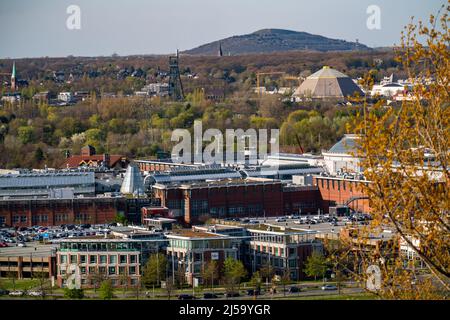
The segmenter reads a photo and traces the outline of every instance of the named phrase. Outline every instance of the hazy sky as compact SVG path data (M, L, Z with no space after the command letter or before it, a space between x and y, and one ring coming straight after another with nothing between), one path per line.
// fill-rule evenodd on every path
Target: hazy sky
M409 22L411 15L426 21L431 13L435 13L446 0L189 0L12 0L0 0L0 58L80 55L84 56L120 54L157 54L174 52L177 48L184 50L229 36L250 33L263 28L280 28L306 32L351 41L356 39L369 46L389 46L399 42L402 27ZM81 30L69 30L66 26L66 21L69 16L66 12L67 7L72 4L81 7ZM381 30L369 30L366 25L368 15L365 11L369 5L378 5L381 10Z

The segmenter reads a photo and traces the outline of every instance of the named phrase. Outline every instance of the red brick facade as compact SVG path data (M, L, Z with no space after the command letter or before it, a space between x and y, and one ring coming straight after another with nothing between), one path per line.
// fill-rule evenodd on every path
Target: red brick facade
M125 199L119 198L76 198L74 199L13 199L0 201L0 223L10 226L19 227L28 227L36 225L45 226L80 223L99 224L113 222L118 211L125 212L126 208L126 204Z
M208 184L180 187L174 187L154 188L154 197L161 199L161 205L169 208L169 217L178 218L189 224L200 222L209 218L242 217L282 216L288 214L309 213L316 213L322 202L317 187L308 186L284 187L280 181L272 181L263 183L245 183L225 185Z
M315 176L313 179L313 184L318 187L322 201L321 206L325 213L328 213L330 205L331 206L346 204L349 200L355 199L350 203L348 203L349 207L357 211L368 212L370 211L369 201L361 189L362 184L369 182L365 181L351 180L337 177Z

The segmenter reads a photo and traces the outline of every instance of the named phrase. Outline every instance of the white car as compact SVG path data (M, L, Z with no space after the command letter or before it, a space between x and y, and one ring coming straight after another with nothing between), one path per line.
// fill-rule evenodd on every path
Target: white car
M20 290L14 290L16 291L12 291L8 294L11 296L22 296L24 295L24 291Z
M18 244L17 242L17 247L25 247L26 246L25 243L21 242L19 242Z
M337 290L337 287L334 285L325 285L320 288L324 291L334 290Z
M29 291L27 294L30 296L36 297L40 297L43 296L43 292L41 291Z
M284 218L278 218L274 221L279 222L286 222L286 219Z

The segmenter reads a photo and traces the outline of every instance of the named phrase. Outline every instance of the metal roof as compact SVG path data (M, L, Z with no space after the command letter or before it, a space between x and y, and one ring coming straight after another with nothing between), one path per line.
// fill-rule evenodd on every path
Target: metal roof
M337 143L328 151L328 153L332 153L347 154L355 153L357 150L357 144L356 140L359 139L357 135L353 135L347 134Z

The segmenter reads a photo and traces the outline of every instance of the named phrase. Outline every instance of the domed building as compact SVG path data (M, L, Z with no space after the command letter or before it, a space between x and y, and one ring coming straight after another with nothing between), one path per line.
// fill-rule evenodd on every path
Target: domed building
M363 92L351 78L340 72L325 65L322 69L308 77L306 79L294 93L294 98L317 98L321 99L326 98L344 98L358 94L362 96Z
M327 151L322 153L327 170L331 175L335 175L339 173L344 173L344 172L357 174L362 173L362 169L360 164L360 160L357 156L357 146L360 136L355 134L346 134L343 138Z

